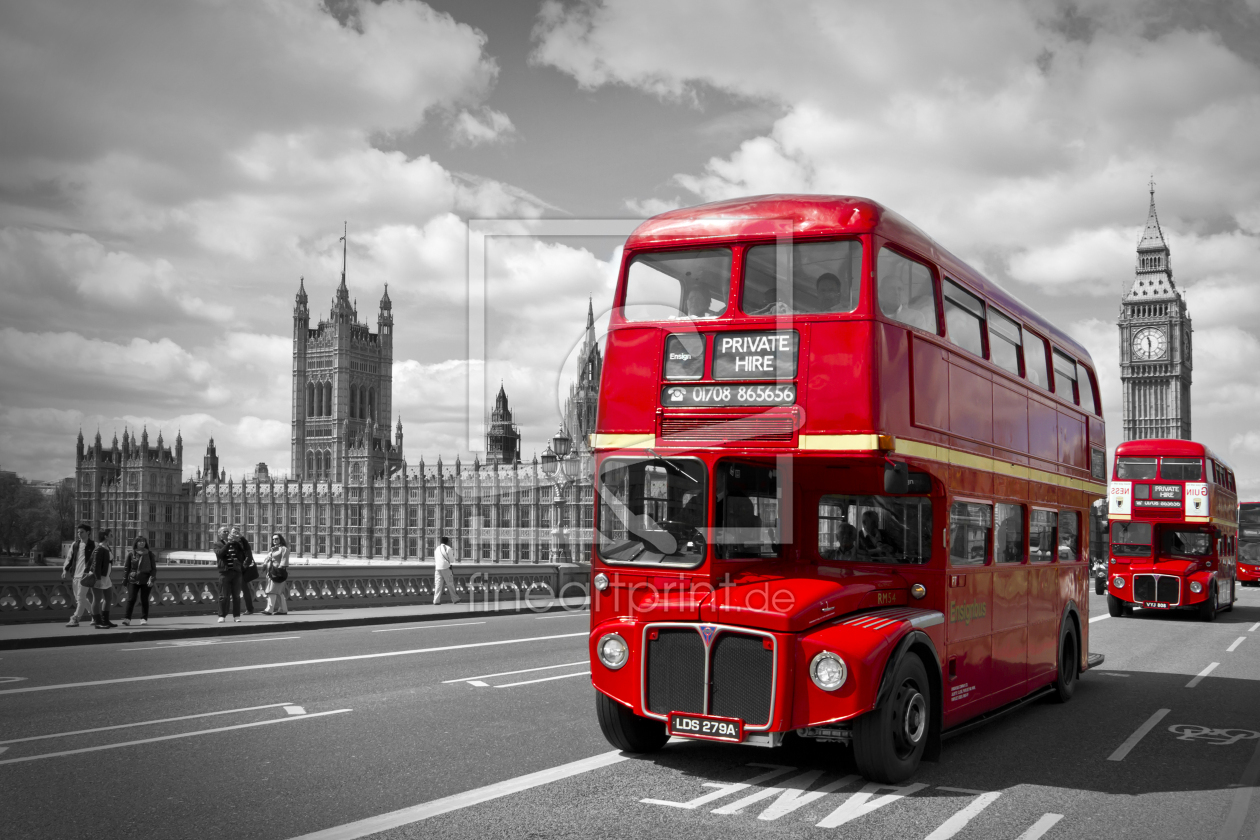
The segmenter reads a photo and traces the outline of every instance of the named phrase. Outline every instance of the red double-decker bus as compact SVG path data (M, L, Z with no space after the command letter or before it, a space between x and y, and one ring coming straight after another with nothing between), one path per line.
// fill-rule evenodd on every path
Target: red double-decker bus
M1108 605L1110 616L1120 617L1133 608L1165 610L1195 608L1206 622L1214 620L1219 609L1231 609L1234 604L1239 525L1235 478L1232 470L1201 443L1176 439L1151 439L1126 442L1117 446L1108 504L1110 530Z
M639 753L661 747L671 735L775 747L789 734L850 744L866 777L888 782L910 777L921 759L939 754L942 736L1046 692L1068 700L1088 658L1088 512L1105 488L1105 430L1092 365L1085 349L884 206L862 198L788 195L742 199L665 213L643 223L626 242L608 335L596 435L596 512L590 652L600 726L613 745Z
M1238 518L1239 534L1238 539L1237 580L1244 586L1260 586L1260 502L1239 503Z

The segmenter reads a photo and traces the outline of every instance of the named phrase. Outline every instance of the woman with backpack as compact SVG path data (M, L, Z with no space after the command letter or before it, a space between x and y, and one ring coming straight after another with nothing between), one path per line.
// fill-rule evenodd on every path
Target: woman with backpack
M283 536L277 533L271 536L271 546L264 563L264 571L268 581L265 591L267 605L262 614L268 615L287 614L287 599L285 595L287 584L289 560L289 549Z
M129 626L138 597L142 614L140 625L147 624L151 591L156 579L156 554L150 549L145 536L136 536L132 550L128 552L124 567L124 584L128 589L129 595L124 618L121 623L125 626Z

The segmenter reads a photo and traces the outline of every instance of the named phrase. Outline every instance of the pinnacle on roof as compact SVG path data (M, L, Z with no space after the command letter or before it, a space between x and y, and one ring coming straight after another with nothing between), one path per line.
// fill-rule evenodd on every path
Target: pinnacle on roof
M592 330L594 326L593 305L593 298L588 297L588 311L586 327L588 331Z
M299 289L296 295L296 302L299 304L306 304L308 299L306 291L304 288L304 277L300 277Z
M78 434L77 443L82 444L84 440L81 428L80 427Z
M1162 233L1157 214L1154 196L1154 184L1153 179L1150 183L1150 201L1147 220L1142 236L1138 244L1138 250L1167 249L1167 245Z
M388 285L386 282L380 306L382 310L390 310L392 307L392 303L388 293Z

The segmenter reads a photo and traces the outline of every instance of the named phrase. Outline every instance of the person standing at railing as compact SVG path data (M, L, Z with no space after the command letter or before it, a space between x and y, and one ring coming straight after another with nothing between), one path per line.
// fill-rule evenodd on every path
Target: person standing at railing
M442 536L434 555L434 594L433 605L439 605L444 585L449 591L453 604L459 604L460 600L456 593L451 564L453 553L448 537Z
M90 589L83 586L80 581L86 573L95 549L95 544L91 537L91 527L85 523L78 526L76 539L73 543L63 565L62 578L71 580L71 593L74 600L74 611L66 627L78 627L81 619L92 614Z
M240 622L240 601L241 575L243 555L239 542L229 540L230 532L228 527L222 525L217 534L218 538L213 548L216 558L216 566L219 578L219 612L218 623L224 623L226 619L229 597L231 601L234 621Z
M258 579L259 571L253 554L251 545L242 533L239 526L233 525L230 531L230 540L237 542L241 550L241 597L243 601L245 614L251 616L254 612L254 606L252 582Z
M282 615L287 614L287 599L285 593L287 585L289 558L289 549L283 536L278 533L271 535L271 547L265 560L263 569L268 581L266 589L267 605L262 614L268 615L278 614Z
M85 582L90 578L92 599L93 627L97 629L107 629L117 627L110 620L109 614L112 597L112 582L110 576L113 555L109 545L112 530L104 528L99 531L89 575L84 578Z
M124 573L124 584L128 589L128 600L122 624L129 627L137 600L140 599L142 616L140 620L140 625L146 625L149 611L151 589L156 579L156 556L149 546L145 536L137 536L125 560Z

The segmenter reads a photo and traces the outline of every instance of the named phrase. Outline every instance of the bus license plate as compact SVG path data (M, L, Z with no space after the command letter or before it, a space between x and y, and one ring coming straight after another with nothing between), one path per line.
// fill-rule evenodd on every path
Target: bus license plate
M668 385L663 387L661 393L661 406L784 406L796 404L796 389L793 383L778 384Z
M734 742L743 741L743 721L738 719L713 717L691 714L671 713L669 720L669 734L682 737Z
M1161 602L1143 602L1142 605L1144 608L1167 609L1171 606L1167 603Z

